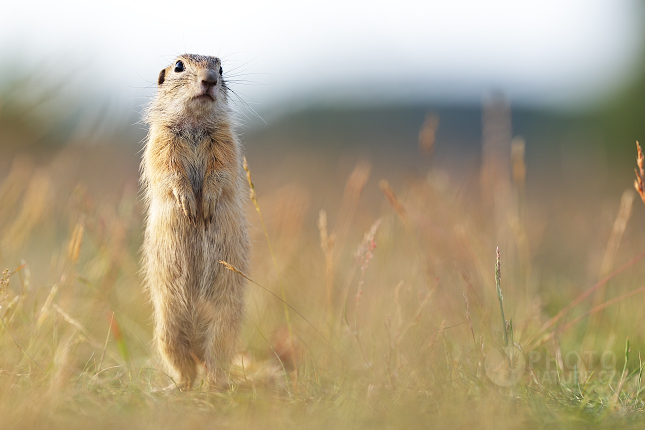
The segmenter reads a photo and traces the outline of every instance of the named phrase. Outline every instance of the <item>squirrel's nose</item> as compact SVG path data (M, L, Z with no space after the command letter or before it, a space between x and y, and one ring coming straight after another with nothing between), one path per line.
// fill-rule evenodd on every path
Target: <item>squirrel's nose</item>
M201 83L206 86L213 86L217 84L219 75L215 71L211 70L201 70L198 75L198 78Z

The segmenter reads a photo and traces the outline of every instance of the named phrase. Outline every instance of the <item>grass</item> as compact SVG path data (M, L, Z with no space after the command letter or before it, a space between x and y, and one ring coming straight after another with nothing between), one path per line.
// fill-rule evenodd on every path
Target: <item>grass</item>
M551 199L533 200L527 185L523 141L515 139L512 153L495 157L495 147L488 151L486 172L494 172L504 162L509 179L486 177L484 194L479 194L479 180L444 174L429 162L425 171L403 177L401 168L378 160L358 162L341 176L314 156L286 167L301 172L300 181L281 182L285 166L262 166L261 158L248 154L254 178L248 210L254 244L252 272L238 275L248 277L247 314L229 391L213 391L202 385L190 392L162 391L171 381L159 365L151 341L151 308L142 289L137 267L143 220L136 192L136 172L125 172L129 180L87 185L93 176L75 177L75 166L100 164L104 158L70 149L48 164L34 164L28 156L16 157L2 179L0 190L0 262L7 268L0 278L0 414L3 428L378 428L447 428L640 427L645 423L642 380L645 339L642 314L645 236L642 207L632 207L633 197L596 195L614 204L605 217L595 201L579 202L561 189L550 189ZM642 159L639 155L637 187L642 196ZM428 153L428 131L422 133L421 150ZM439 120L429 115L433 130Z

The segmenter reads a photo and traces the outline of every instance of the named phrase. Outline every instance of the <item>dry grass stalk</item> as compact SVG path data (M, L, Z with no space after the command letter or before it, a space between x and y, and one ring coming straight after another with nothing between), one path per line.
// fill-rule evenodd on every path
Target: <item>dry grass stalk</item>
M68 249L68 257L72 264L76 264L78 260L80 254L80 250L83 239L84 231L84 223L80 220L75 226L73 230L71 238L69 242Z
M403 222L407 225L409 220L406 210L397 198L392 188L387 180L381 180L379 183L379 187L386 197L391 206L394 208L396 212Z
M346 238L356 214L360 198L369 179L371 170L371 163L364 161L358 161L347 180L344 191L342 204L338 213L340 222L335 229L336 242L340 247L345 242Z
M399 281L394 290L394 300L397 316L397 327L400 329L403 325L403 316L400 298L400 294L402 289L404 285L404 281Z
M0 322L5 330L10 336L15 344L21 351L24 355L30 359L40 370L44 370L42 366L35 360L33 356L28 353L27 351L21 344L9 329L5 323L3 318L0 318Z
M628 222L631 216L634 197L633 191L629 190L625 190L621 197L618 213L614 222L612 230L605 252L601 266L600 273L600 277L603 277L610 273L614 265L616 255ZM599 292L603 290L604 289L600 289Z
M261 212L257 201L257 197L254 185L251 177L251 173L246 159L244 156L243 167L246 173L247 179L249 186L249 196L255 207L257 212L261 215Z
M619 404L620 394L623 389L626 378L628 373L627 369L627 365L629 360L630 346L629 338L626 338L626 344L624 354L624 365L622 370L620 379L617 387L612 399L611 403L614 410L618 410Z
M359 291L362 284L363 276L368 266L370 261L373 256L373 252L376 247L375 236L381 223L381 219L377 219L372 225L369 231L365 235L355 254L356 258L361 261L361 274L362 272L361 281L359 284Z
M430 292L428 292L421 302L405 327L401 331L398 335L396 339L396 343L399 344L405 335L409 330L411 328L419 322L422 312L426 306L427 306L437 288L433 288Z
M470 313L470 308L468 299L466 294L462 293L465 302L466 308L466 314L469 325L471 332L475 348L477 348L477 344L474 332L474 330Z
M630 190L625 190L622 195L619 208L604 254L600 270L599 277L602 278L609 274L613 268L617 252L622 238L631 215L634 197L634 193ZM585 350L593 350L595 347L596 336L601 323L602 310L601 306L605 299L606 285L602 285L594 294L592 303L592 307L599 310L594 312L587 330L583 344Z
M27 351L9 329L5 320L6 312L5 315L0 317L0 323L4 329L10 336L15 344L25 356L29 358L41 371L43 368ZM0 294L5 292L6 289L9 285L9 278L14 274L20 271L24 266L24 264L16 269L12 273L9 269L5 269L0 276ZM4 294L0 299L0 303L4 302L7 299L8 295ZM12 303L16 301L15 299L20 299L17 296ZM10 308L11 304L10 305L6 308Z
M509 322L505 319L505 315L503 305L503 297L501 287L501 260L499 247L497 247L496 252L495 278L496 284L496 289L499 302L501 315L503 323L503 332L505 345L508 346L509 342Z
M59 283L53 285L44 303L39 312L36 324L36 328L37 330L41 327L45 320L48 314L49 309L52 304L54 298L57 293L59 288Z
M645 159L642 150L638 141L636 142L637 150L637 161L638 169L635 169L636 177L634 185L642 200L645 204Z
M343 196L343 201L340 212L345 218L344 223L351 221L356 210L356 207L364 189L369 179L371 171L371 164L366 161L359 161L354 167L346 183Z
M93 339L91 334L79 321L75 319L63 310L56 304L52 304L52 306L63 318L66 321L77 329L86 339L93 346L97 348L101 348L101 343Z
M363 288L366 271L373 256L373 252L376 247L375 236L382 220L378 219L373 224L369 231L365 235L363 240L359 246L355 255L358 262L360 262L360 268L361 272L355 297L354 318L354 326L352 329L355 339L356 338L359 349L368 368L373 368L368 358L361 340L358 327L358 322L356 317L363 293Z
M608 275L613 268L617 252L628 222L631 216L634 197L632 190L625 190L621 197L618 213L614 222L612 230L604 254L600 269L599 277L602 278ZM605 287L603 286L596 291L594 298L593 305L596 306L603 302L605 294Z
M114 312L112 312L110 317L110 321L108 325L108 329L105 341L103 347L103 349L101 357L97 368L96 371L97 375L101 371L106 351L110 336L111 330L113 324L114 318Z
M46 173L41 171L34 174L24 194L23 200L20 212L13 222L3 234L2 244L3 248L12 249L16 249L25 243L34 228L42 219L48 206L52 191L52 187L50 179Z

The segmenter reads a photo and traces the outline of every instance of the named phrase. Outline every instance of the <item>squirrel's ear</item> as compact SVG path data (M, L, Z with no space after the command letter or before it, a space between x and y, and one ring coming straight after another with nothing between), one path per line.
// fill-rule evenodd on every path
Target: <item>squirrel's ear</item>
M165 80L165 74L166 70L164 69L162 69L159 74L158 79L158 85L161 86Z

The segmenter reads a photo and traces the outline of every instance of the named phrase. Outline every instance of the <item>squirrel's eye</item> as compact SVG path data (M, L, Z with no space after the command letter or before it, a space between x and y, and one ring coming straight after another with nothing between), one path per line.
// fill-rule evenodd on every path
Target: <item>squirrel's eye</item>
M219 70L219 74L222 75L223 74L223 70L221 66L220 66Z
M175 65L175 69L173 70L177 73L182 72L185 70L185 67L182 61L177 61Z

